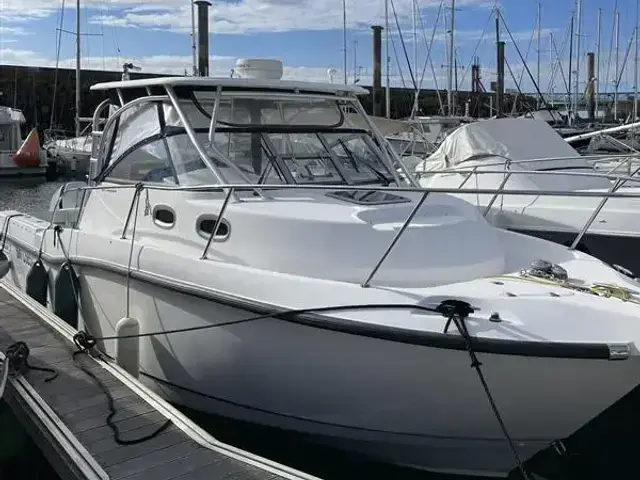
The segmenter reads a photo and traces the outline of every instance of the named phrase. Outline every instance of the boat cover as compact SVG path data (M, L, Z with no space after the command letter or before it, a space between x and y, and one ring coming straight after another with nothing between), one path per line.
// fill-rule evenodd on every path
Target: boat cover
M435 152L416 167L416 171L430 171L454 168L464 162L472 160L486 160L486 164L502 164L506 161L513 161L555 158L560 160L526 163L526 170L549 170L585 168L591 169L590 164L543 120L517 118L501 118L480 121L461 126L446 137Z

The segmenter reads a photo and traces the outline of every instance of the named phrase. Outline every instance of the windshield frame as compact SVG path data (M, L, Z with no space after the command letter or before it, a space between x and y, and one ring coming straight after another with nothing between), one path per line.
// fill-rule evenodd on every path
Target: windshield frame
M111 115L107 124L117 121L119 116L133 104L149 101L163 103L167 101L171 104L180 118L185 133L208 169L218 178L221 186L229 183L215 162L220 161L226 166L240 173L237 164L226 155L211 141L205 149L198 135L202 133L201 128L195 128L191 116L187 116L184 107L186 102L192 102L198 111L211 119L209 133L212 137L216 130L216 119L220 98L264 98L272 100L315 100L335 102L340 115L340 126L347 122L344 107L355 111L359 118L358 126L361 122L368 128L352 128L333 125L271 125L232 127L218 128L221 132L228 129L237 132L258 133L262 139L268 137L265 133L278 132L291 134L300 133L352 133L360 136L379 162L392 177L387 185L393 182L399 185L405 184L392 165L397 163L405 170L398 156L368 117L355 94L304 92L287 92L264 89L230 88L201 88L195 87L179 88L179 96L171 85L164 85L167 96L153 95L149 91L147 97L142 95L124 104ZM291 173L275 150L273 160L269 161L277 171L283 182L289 184L300 184L292 178ZM332 181L327 183L338 185L360 183L346 181L350 176L342 171L339 160L325 142L323 145L333 166L340 174L340 182ZM100 169L92 180L94 184L107 180L109 170L103 162L111 163L111 158L99 158ZM214 107L210 114L199 101L193 102L197 91L210 92L205 105L213 99ZM264 198L262 192L258 192L258 183L253 183L249 177L242 175L248 185L256 185L258 195ZM378 183L381 179L376 175L377 179L365 183ZM368 170L374 171L367 162L363 162ZM263 173L266 180L269 176L266 168ZM395 161L389 157L395 157Z

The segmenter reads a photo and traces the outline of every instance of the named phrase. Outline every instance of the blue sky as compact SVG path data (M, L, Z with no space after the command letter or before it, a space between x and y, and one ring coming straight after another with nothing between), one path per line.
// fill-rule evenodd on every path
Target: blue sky
M337 77L342 78L343 53L342 26L342 0L217 0L211 8L211 66L213 74L228 75L237 57L259 57L278 58L284 62L286 77L326 81L328 67L340 69ZM81 29L93 35L83 37L83 63L94 68L118 69L124 61L132 61L148 72L182 73L191 68L189 0L154 0L146 2L131 0L82 0ZM57 43L56 28L60 19L60 0L0 0L0 64L55 65ZM483 70L483 80L487 88L495 69L495 27L491 18L494 0L456 0L456 53L459 64L458 77L462 88L468 88L470 76L467 67L476 48ZM362 67L361 82L369 85L372 52L370 24L384 24L384 0L346 0L347 20L348 78L353 79L354 41L357 41L357 65ZM614 77L614 62L608 62L615 0L583 0L582 67L586 50L595 50L598 7L602 9L601 86ZM561 49L575 4L575 0L540 0L542 14L541 67L542 88L547 91L551 67L549 56L549 33L554 35L557 47ZM536 25L537 0L500 0L498 4L524 56ZM416 0L424 28L418 20L418 62L421 70L426 58L425 36L429 40L439 10L440 0ZM636 0L617 0L620 17L620 51L619 62L620 66L636 23ZM440 15L431 57L435 68L434 73L428 68L423 87L433 87L433 76L444 86L444 25ZM393 0L409 56L413 61L412 0ZM392 84L401 84L400 71L408 82L408 71L394 20L391 16L392 36L400 57L400 70L392 49ZM74 66L74 37L63 33L61 43L61 66ZM522 63L504 31L507 47L507 60L517 79L522 75ZM66 0L63 29L75 30L75 1ZM627 67L622 77L622 88L632 86L634 52L632 47ZM536 76L535 40L526 61ZM568 74L567 45L561 62L564 74ZM522 88L530 91L532 87L525 74ZM562 88L562 77L557 73L556 88ZM581 76L583 81L586 70L581 67ZM445 0L447 10L452 2ZM507 84L513 86L513 81L508 78Z

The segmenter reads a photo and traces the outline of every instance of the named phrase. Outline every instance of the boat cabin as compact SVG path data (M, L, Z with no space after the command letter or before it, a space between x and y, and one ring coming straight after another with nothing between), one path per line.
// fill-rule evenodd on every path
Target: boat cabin
M89 177L90 186L151 184L174 191L206 186L255 185L406 185L407 181L400 178L396 170L404 168L391 147L366 114L356 96L369 93L360 86L257 78L171 77L95 84L91 89L107 91L108 97L96 110L93 121L93 146ZM233 199L269 196L267 190L234 189ZM81 201L69 201L65 195L65 204L56 215L64 217L69 205L75 218ZM131 193L120 195L127 206L131 201ZM100 117L111 108L103 129ZM115 199L109 199L109 210L114 211ZM413 182L411 175L405 172L404 177ZM107 195L105 188L98 196Z
M93 184L104 182L152 182L178 186L225 184L388 184L395 180L391 154L375 133L356 97L368 91L356 86L242 78L193 78L178 77L105 83L93 86L92 90L106 90L110 96L109 104L120 104L101 132L94 126L94 150L91 162L90 177ZM345 113L345 107L352 107L357 113Z

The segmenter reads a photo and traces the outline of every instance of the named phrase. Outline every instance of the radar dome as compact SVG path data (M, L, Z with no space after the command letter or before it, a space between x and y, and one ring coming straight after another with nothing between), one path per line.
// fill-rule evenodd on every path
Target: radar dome
M279 80L283 77L283 66L282 61L270 59L238 59L234 70L234 74L241 78L247 78Z

